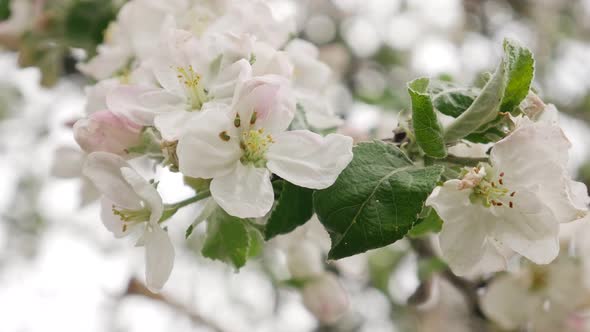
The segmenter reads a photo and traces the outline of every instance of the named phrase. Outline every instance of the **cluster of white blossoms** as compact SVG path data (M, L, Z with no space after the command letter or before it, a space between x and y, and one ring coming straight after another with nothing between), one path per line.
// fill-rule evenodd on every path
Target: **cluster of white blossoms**
M456 275L469 275L505 270L509 259L518 254L537 264L548 264L556 258L559 252L559 238L560 224L580 219L587 215L589 199L585 184L573 181L567 171L568 151L571 145L557 122L557 111L552 105L536 107L536 115L520 116L514 120L516 127L509 135L492 146L490 156L490 164L482 163L476 167L465 169L462 178L450 180L435 189L425 204L433 207L444 222L439 238L442 254Z
M106 227L117 237L124 236L139 228L142 235L138 243L146 248L146 273L148 288L160 290L171 272L174 258L173 246L161 223L166 217L166 207L153 184L140 176L127 161L144 156L159 158L164 164L188 177L206 180L209 186L203 193L212 197L213 201L230 215L242 218L264 217L271 210L275 197L271 180L272 174L300 187L322 189L331 185L352 159L352 138L336 134L323 136L306 129L294 129L292 123L296 115L304 116L310 128L323 129L336 126L339 122L322 101L322 87L329 80L330 68L319 61L316 47L302 40L289 40L293 24L276 20L268 5L261 1L176 1L133 0L124 5L117 18L107 30L105 43L99 47L98 55L79 67L81 71L101 81L88 89L87 118L78 121L74 127L75 139L88 155L82 172L102 191L102 218Z

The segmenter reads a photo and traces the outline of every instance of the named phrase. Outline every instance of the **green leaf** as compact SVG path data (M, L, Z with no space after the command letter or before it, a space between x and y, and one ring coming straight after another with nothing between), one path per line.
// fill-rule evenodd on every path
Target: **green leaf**
M417 143L421 147L425 154L434 158L443 158L447 156L442 127L439 122L430 96L427 92L429 82L429 78L418 78L408 84L408 91L410 95L412 104L412 122Z
M11 10L10 5L11 1L9 0L0 0L0 21L10 18L11 14Z
M489 122L499 119L499 113L513 113L528 94L534 75L534 59L530 50L510 40L504 40L504 55L502 61L475 100L445 131L445 142L452 142L465 137L474 142L494 142L506 135L502 131L503 125L494 129L490 126L486 126ZM470 136L473 132L479 134Z
M432 80L429 89L434 107L441 113L455 118L459 116L469 108L479 93L479 89L473 88L464 88L453 85L452 83Z
M337 259L353 255L390 244L402 238L415 223L427 197L437 184L443 171L443 166L418 167L414 165L403 152L393 145L378 141L360 144L353 149L354 157L351 163L341 174L334 185L329 188L314 193L314 206L319 219L329 233L332 241L332 247L328 255L329 259Z
M262 252L264 248L264 239L261 233L255 228L248 225L247 228L248 234L250 238L250 244L248 254L248 258L259 256Z
M208 218L207 231L207 235L202 250L202 256L232 264L235 268L239 268L245 265L247 259L251 254L251 237L252 237L245 221L239 218L231 216L219 208Z
M101 43L103 39L103 35L110 22L116 19L116 13L115 9L110 1L87 1L79 0L73 2L65 18L64 27L65 36L72 46L79 47L91 47Z
M504 51L506 59L508 82L501 107L501 112L512 113L528 95L534 75L535 65L535 61L531 51L512 40L506 39L504 42Z
M475 131L482 126L496 118L499 112L506 85L506 73L504 60L503 59L491 78L484 87L481 92L467 110L458 117L446 128L444 136L446 142L452 142L460 139Z
M267 222L265 230L265 239L268 240L277 235L289 233L297 227L307 222L313 216L313 190L296 186L284 180L280 180L273 183L278 189L279 196L276 204Z
M429 211L425 217L418 220L414 226L409 232L408 235L412 237L419 237L431 233L437 233L441 231L443 223L442 219L438 215L434 209L428 208L428 212Z

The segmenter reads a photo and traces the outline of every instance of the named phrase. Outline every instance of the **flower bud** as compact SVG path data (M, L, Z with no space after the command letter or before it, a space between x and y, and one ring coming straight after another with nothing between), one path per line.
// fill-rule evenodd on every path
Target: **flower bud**
M330 324L334 323L344 315L348 311L349 305L348 295L335 276L329 273L326 273L318 278L306 283L302 291L303 303L308 310L323 324Z
M308 241L302 241L291 246L287 252L287 266L292 277L296 279L303 279L312 278L320 275L323 273L324 269L322 258L322 254L319 247Z
M82 149L88 153L100 151L113 153L118 155L125 156L128 154L127 148L139 145L141 140L141 126L138 125L123 117L118 116L109 111L105 110L94 113L87 118L79 120L74 124L74 135L75 139Z

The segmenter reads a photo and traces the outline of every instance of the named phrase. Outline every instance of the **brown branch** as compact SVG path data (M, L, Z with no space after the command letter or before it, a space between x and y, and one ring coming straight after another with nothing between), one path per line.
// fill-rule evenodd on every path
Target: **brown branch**
M486 319L480 306L478 294L477 295L478 284L463 278L457 276L447 267L438 274L445 279L457 289L463 296L470 311L480 318ZM426 258L437 257L429 241L425 239L415 239L409 238L410 243L415 252L420 256L418 257Z
M156 294L149 291L149 290L142 282L135 278L131 278L126 291L122 296L131 296L135 295L142 296L167 305L190 318L194 323L204 325L217 332L226 332L225 330L212 321L189 309L180 303L161 294Z

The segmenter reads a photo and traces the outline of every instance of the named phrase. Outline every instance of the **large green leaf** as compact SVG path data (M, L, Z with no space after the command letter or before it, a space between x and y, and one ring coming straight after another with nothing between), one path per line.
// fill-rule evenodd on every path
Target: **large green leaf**
M398 148L391 144L376 141L368 143L362 143L354 148L354 157L351 163L341 174L334 185L329 188L314 193L314 206L319 219L330 234L332 246L328 256L333 260L353 255L390 244L402 238L415 223L427 197L436 185L443 170L443 166L417 167Z
M0 21L6 20L6 19L10 18L11 14L11 10L10 6L11 2L10 0L0 0Z
M202 250L203 256L216 260L224 261L231 264L237 268L244 266L248 258L259 254L261 250L261 236L258 231L249 225L246 221L236 217L231 216L219 208L207 219L207 235Z
M280 180L275 186L278 190L278 200L267 222L265 229L265 237L267 240L277 235L282 234L289 233L297 227L307 222L313 216L313 197L312 199L313 190L296 186L284 180Z
M432 101L427 91L429 83L429 78L418 78L408 84L408 91L411 97L412 109L412 122L417 143L421 147L425 154L434 158L443 158L447 156L446 146L443 137L443 131L438 119L437 115L434 109Z

